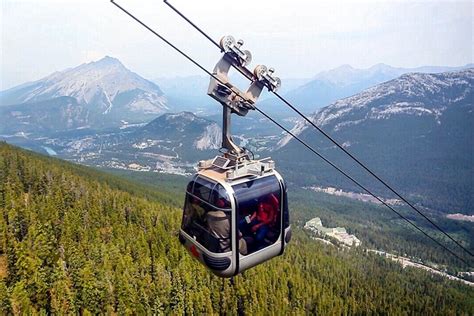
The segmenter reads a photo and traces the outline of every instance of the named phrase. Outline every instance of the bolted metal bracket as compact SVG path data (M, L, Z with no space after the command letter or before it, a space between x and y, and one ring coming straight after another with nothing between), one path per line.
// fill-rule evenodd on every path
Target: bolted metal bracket
M231 123L231 114L234 113L240 116L246 116L249 110L254 110L256 101L257 101L264 87L266 87L271 91L275 91L281 86L281 80L277 77L273 77L273 68L267 69L266 66L258 65L252 74L246 67L252 61L252 56L250 51L240 49L244 43L242 40L235 41L234 37L229 35L223 37L220 41L220 46L224 54L214 68L210 81L207 94L223 105L223 128L222 147L227 149L227 155L237 164L241 161L249 158L245 151L233 142L230 131ZM252 78L251 84L245 92L240 90L229 82L229 72L231 67L237 68L243 74L248 78Z

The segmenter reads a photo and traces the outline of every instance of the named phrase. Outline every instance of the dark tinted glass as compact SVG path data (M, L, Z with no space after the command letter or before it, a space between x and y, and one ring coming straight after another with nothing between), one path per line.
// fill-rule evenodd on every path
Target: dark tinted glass
M279 237L281 230L281 188L278 180L274 175L263 178L249 181L239 184L233 186L238 207L238 217L239 233L245 241L247 245L247 254L257 251L273 244Z
M218 187L222 187L211 182L206 183L203 179L198 183L199 177L194 186L195 192L201 195L201 197L188 193L186 195L182 224L182 229L193 238L207 249L212 252L218 253L231 251L231 208L218 208L208 202L203 200L202 195L210 197L215 202L222 206L230 205L226 191L219 193ZM216 186L216 190L212 191L208 189ZM222 202L216 202L222 199ZM195 188L199 185L198 189Z
M234 192L239 204L240 209L243 205L244 209L250 202L250 204L257 201L262 197L271 193L277 194L279 201L280 199L280 184L278 180L275 176L269 176L264 178L249 181L239 184L233 186Z
M211 199L208 201L212 204L217 208L223 209L227 209L231 208L231 204L229 198L229 196L223 186L219 184L217 184L214 188L214 189L211 195Z
M193 194L197 197L205 201L209 201L211 191L215 185L215 183L211 182L199 177L197 177L194 183Z

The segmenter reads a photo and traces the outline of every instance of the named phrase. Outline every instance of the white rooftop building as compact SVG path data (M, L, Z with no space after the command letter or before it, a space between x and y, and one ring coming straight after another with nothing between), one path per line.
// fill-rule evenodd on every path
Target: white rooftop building
M304 228L318 234L331 237L348 246L353 246L357 247L360 246L361 242L355 235L348 234L344 227L328 228L324 227L320 218L316 217L306 222Z

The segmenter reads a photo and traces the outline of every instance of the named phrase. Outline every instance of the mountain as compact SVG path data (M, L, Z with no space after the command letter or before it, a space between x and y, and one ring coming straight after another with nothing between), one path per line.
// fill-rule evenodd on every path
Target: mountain
M136 141L154 138L158 140L170 142L179 142L181 147L186 147L190 149L205 150L213 150L221 148L222 136L222 132L220 127L217 123L197 116L190 112L182 112L178 113L168 113L161 116L146 125L135 133Z
M147 124L138 125L120 129L113 129L98 133L92 130L82 129L77 131L59 133L46 137L33 137L27 134L18 134L13 137L2 137L10 142L33 150L63 158L83 164L110 168L155 171L183 174L192 172L198 160L211 158L216 154L221 145L221 128L217 123L197 116L190 112L181 112L179 113L165 113Z
M76 113L66 111L60 107L77 105L75 99L68 97L53 99L58 101L56 116L45 116L42 112L42 106L22 105L30 110L37 109L29 119L34 121L34 126L25 123L17 124L26 118L21 114L22 107L10 113L9 105L2 108L9 114L4 117L4 125L0 125L0 139L24 148L91 166L120 169L143 170L183 174L193 172L198 160L213 158L221 146L222 131L220 126L221 114L204 118L190 112L166 113L148 123L122 125L120 128L112 128L97 130L85 127L78 121L64 119ZM265 128L267 123L255 117L244 118L253 122L254 127L249 129L242 118L234 117L233 124L234 139L236 143L249 149L258 157L261 152L273 147L278 143L280 131L275 129L270 131ZM44 107L51 107L51 101L45 101ZM8 130L15 133L5 134L3 130ZM71 125L61 125L63 121ZM81 109L80 105L72 109Z
M343 65L337 68L322 72L318 74L311 80L305 84L283 94L285 98L294 104L304 113L310 113L339 99L351 96L360 92L374 85L397 78L403 74L410 73L438 73L466 69L474 66L471 64L459 67L450 67L426 66L415 68L398 68L383 64L378 64L366 69L358 69L354 68L349 65ZM289 112L281 106L281 101L274 99L262 101L261 106L267 107L273 112L279 113L286 116Z
M331 70L321 72L315 76L314 80L318 80L325 81L329 83L341 86L350 86L360 84L361 82L365 82L370 86L393 79L407 73L440 73L450 71L454 71L469 68L474 66L472 63L464 66L458 67L434 66L425 66L414 68L406 68L394 67L381 63L380 63L365 69L356 69L347 64Z
M91 113L85 105L79 104L75 98L69 97L58 97L49 100L33 102L29 102L17 105L5 106L0 106L0 134L15 134L19 133L26 134L31 134L35 133L44 134L65 130L84 128L89 126Z
M473 154L474 142L474 67L466 70L436 74L428 74L416 73L403 75L398 78L370 88L354 96L337 101L311 116L311 120L326 131L390 183L413 199L427 206L447 212L455 210L463 213L474 214L474 158ZM310 155L303 156L292 162L292 153L300 148L296 141L286 137L281 140L279 154L289 166L299 164L298 170L305 170L306 176L298 178L299 171L292 172L294 179L307 185L317 183L337 185L347 188L354 189L351 185L336 177ZM314 146L326 155L359 176L363 174L353 164L349 164L338 150L305 123L300 121L293 129L293 133ZM315 173L307 173L308 167ZM380 189L378 192L388 193Z
M95 128L118 126L124 123L135 123L148 121L167 110L167 101L159 87L153 83L128 70L119 60L108 56L98 61L84 64L77 67L57 72L39 80L25 84L0 92L0 103L4 108L7 104L10 116L3 111L2 119L7 116L14 119L20 116L19 125L34 125L36 121L33 114L37 111L36 106L40 106L45 120L52 120L60 118L73 121L68 123L62 121L58 124L72 127L83 126ZM60 117L54 112L58 110L58 98L67 96L76 99L75 107L81 108L72 110L70 100L64 103L61 108L64 112L66 107L78 115ZM51 109L46 105L51 101ZM27 107L21 104L29 104ZM14 112L18 114L10 114Z
M0 311L1 315L136 314L244 314L380 314L474 314L472 300L474 289L470 286L422 271L418 271L365 251L339 250L312 239L302 230L295 227L292 243L283 256L274 259L231 279L221 279L211 274L192 258L180 244L177 236L182 212L180 203L168 195L182 197L182 191L177 194L162 194L165 187L141 185L81 166L42 156L0 143L0 204L4 213L0 217Z

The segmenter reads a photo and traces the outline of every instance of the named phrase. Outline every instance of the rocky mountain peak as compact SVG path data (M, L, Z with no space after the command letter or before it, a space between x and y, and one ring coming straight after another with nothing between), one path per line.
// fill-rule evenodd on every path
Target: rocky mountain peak
M125 66L116 58L107 55L101 59L97 61L92 62L92 64L94 64L100 66L108 65L121 66L125 68Z
M148 121L167 110L167 101L158 86L126 68L117 58L106 56L100 60L80 65L76 67L56 72L44 78L0 93L1 104L19 104L50 100L61 97L66 96L75 98L79 104L86 106L91 120L95 120L102 125L117 125L122 121L136 123ZM103 119L104 114L108 119Z
M430 117L440 124L442 114L447 108L472 97L474 82L474 68L437 74L415 73L405 74L397 78L367 89L356 95L339 100L322 109L311 116L312 121L319 126L329 128L336 131L371 120L389 119L394 116L405 115ZM296 135L301 134L308 126L307 122L299 121L291 131ZM285 146L292 138L286 136L279 143L280 147Z

